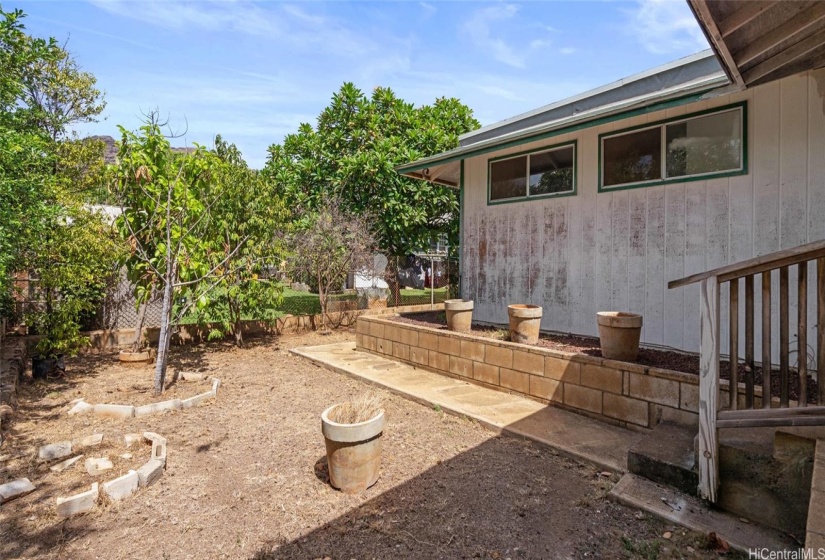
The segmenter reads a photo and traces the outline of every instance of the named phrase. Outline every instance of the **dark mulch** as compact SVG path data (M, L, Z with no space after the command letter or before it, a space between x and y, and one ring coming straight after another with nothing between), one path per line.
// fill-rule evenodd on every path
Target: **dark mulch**
M698 375L699 369L699 356L681 352L641 348L636 363L647 366ZM602 357L598 338L572 335L541 334L537 346L565 352L576 353L597 357ZM401 322L446 330L446 314L442 311L403 314L395 319ZM506 341L508 337L506 329L489 326L474 325L472 332L477 335ZM792 370L789 381L789 398L793 400L799 399L799 376ZM776 397L780 397L781 381L778 369L771 372L771 394ZM817 382L808 375L807 388L808 403L815 403L818 392ZM739 363L738 368L739 382L745 382L750 372L745 363ZM722 360L720 364L720 374L723 379L730 379L730 362ZM762 386L762 367L756 366L752 373L754 386Z

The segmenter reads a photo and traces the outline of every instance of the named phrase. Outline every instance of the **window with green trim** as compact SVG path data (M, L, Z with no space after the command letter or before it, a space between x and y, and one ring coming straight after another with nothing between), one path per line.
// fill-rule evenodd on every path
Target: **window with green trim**
M489 161L489 198L490 202L515 200L533 197L543 197L575 193L575 144L568 144L526 154L503 158Z
M735 108L678 119L648 127L601 136L601 186L605 189L633 186L714 176L718 174L731 174L744 171L744 105Z

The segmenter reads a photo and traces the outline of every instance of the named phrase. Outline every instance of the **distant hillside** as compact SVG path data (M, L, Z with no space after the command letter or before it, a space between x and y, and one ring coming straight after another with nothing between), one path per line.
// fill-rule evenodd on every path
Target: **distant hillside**
M98 135L96 136L91 136L91 138L102 141L105 145L105 149L104 158L105 162L110 164L116 162L117 148L115 140L113 137L106 135ZM195 151L195 149L190 147L172 147L170 151L177 153L191 153Z

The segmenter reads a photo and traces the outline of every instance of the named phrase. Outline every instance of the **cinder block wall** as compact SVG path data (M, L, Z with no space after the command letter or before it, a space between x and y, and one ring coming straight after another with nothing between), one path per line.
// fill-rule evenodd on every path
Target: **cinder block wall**
M394 359L442 374L501 390L517 393L628 427L651 428L662 421L698 426L698 376L689 374L578 354L569 353L399 322L388 318L360 316L356 326L356 345L358 349ZM723 380L720 398L725 402L728 397L727 382ZM740 385L740 399L744 400L744 385ZM757 389L757 401L761 401L761 392Z

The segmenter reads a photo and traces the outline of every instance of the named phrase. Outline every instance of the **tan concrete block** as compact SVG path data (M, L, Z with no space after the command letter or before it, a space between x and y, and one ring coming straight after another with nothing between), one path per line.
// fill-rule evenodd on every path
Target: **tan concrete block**
M363 349L372 352L374 352L376 348L376 338L372 336L368 335L363 335Z
M641 426L647 427L649 419L648 408L648 403L644 401L629 398L606 392L603 395L603 415Z
M430 350L429 353L429 358L428 363L429 367L441 371L448 372L450 371L449 362L449 355Z
M500 368L492 365L478 362L473 362L473 379L493 385L500 386Z
M582 364L580 373L581 377L581 385L590 387L617 394L622 394L623 378L622 371L610 368L589 364Z
M484 362L485 352L485 345L480 342L464 340L460 340L460 353L461 357L470 360L480 362Z
M369 321L369 335L376 338L385 338L384 325L380 323Z
M629 373L630 379L630 396L651 402L660 404L675 408L679 408L679 382L672 380L659 378L646 375L641 375L633 373Z
M409 360L413 363L422 366L428 366L429 357L428 350L423 349L419 347L409 347Z
M648 426L651 428L662 422L669 422L698 428L698 414L685 410L681 410L653 403L649 403L649 419Z
M401 329L399 334L400 342L409 346L418 346L418 331L414 329L405 327Z
M816 558L820 550L825 550L825 534L809 530L806 534L805 549L814 551L813 555L809 557ZM825 527L822 527L822 518L817 519L813 516L809 514L808 521L809 519L809 525L811 521L817 522L817 524L825 533ZM825 499L825 495L823 495L818 497Z
M500 368L500 386L525 394L530 394L530 375L526 373L507 368Z
M699 386L687 383L680 383L680 409L698 413L699 405Z
M438 351L449 355L457 357L461 355L460 343L460 339L447 335L440 335L438 343Z
M602 413L602 392L596 389L588 388L573 384L566 383L564 389L564 404L576 408L596 413Z
M530 376L530 395L553 402L563 403L563 384L559 381L553 379L537 376Z
M385 334L385 338L393 342L400 342L400 336L401 328L396 325L386 325L384 330Z
M438 335L432 333L420 332L418 338L418 346L427 350L438 351Z
M362 333L356 332L356 347L359 348L364 348L364 343L363 339L364 335Z
M464 377L473 378L473 362L456 356L449 356L449 369L450 373Z
M513 364L512 369L530 374L542 376L544 375L544 356L529 352L518 350L513 350Z
M356 320L356 333L359 334L368 334L369 332L369 327L368 323L364 321L359 318L359 319Z
M393 344L390 340L383 338L377 338L376 341L376 352L381 354L388 355L392 355L393 351Z
M544 373L545 377L565 382L566 383L580 384L580 363L560 358L546 356Z
M396 342L393 342L393 356L401 360L408 361L410 354L410 348L408 345Z
M508 368L512 368L513 360L513 349L490 345L485 345L485 362L490 365L498 366Z

